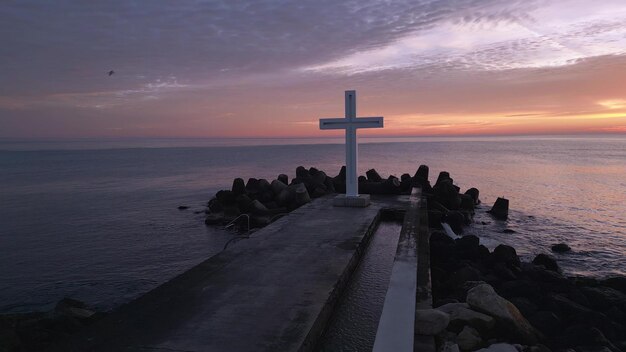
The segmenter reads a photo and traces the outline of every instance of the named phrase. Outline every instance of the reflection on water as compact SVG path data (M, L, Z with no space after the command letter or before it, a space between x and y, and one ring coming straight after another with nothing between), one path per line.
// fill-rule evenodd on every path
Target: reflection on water
M182 148L184 141L176 141L176 148L148 148L84 150L0 151L0 310L44 307L67 295L107 308L114 306L150 289L219 251L231 235L204 226L201 214L194 214L217 189L230 187L233 177L273 177L282 172L293 176L297 165L314 166L335 175L343 163L343 146L325 138L316 145L297 145ZM413 173L421 163L429 165L433 182L440 170L447 170L462 189L478 187L486 209L501 195L510 199L511 217L506 223L500 223L479 212L473 231L491 243L505 242L513 245L525 256L548 250L552 243L567 242L574 252L558 256L562 267L570 274L607 275L626 271L626 138L507 138L499 137L378 143L374 140L360 146L360 173L374 166L381 175ZM0 149L16 149L15 144L0 143ZM187 211L176 210L182 203L193 207ZM499 228L512 228L516 233L500 233ZM482 225L480 221L490 221L491 225ZM150 146L164 146L154 141Z

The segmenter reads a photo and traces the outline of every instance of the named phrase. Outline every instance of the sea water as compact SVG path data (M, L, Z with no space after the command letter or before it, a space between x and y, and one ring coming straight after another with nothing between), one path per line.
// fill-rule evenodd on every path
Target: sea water
M62 297L75 297L101 309L109 309L131 300L219 252L234 234L216 227L206 227L203 222L204 205L217 190L230 187L233 177L274 179L281 172L293 177L297 166L314 166L334 177L344 162L344 148L341 139L277 140L174 140L129 140L22 141L8 140L0 142L0 312L16 312L48 309ZM362 139L359 152L359 172L375 167L382 176L414 173L420 164L429 164L431 183L442 169L448 171L462 190L472 187L479 188L483 207L467 233L477 234L490 249L501 243L513 245L526 261L541 252L549 253L551 244L566 242L573 248L571 253L555 255L567 275L626 275L626 136L557 137L513 137ZM494 220L484 213L499 195L510 199L510 218L506 221ZM180 205L190 206L188 210L177 210ZM508 228L515 233L502 233Z

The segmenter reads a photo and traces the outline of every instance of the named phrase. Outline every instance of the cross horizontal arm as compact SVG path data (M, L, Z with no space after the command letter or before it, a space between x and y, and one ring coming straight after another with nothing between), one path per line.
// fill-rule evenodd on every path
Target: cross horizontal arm
M350 127L357 128L383 128L383 117L364 117L362 118L351 119L341 118L334 118L320 119L320 129L345 129Z

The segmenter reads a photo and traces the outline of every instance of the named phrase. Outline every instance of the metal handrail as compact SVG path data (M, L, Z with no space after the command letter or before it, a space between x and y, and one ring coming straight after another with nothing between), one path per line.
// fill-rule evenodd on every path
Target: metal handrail
M247 221L247 231L245 232L249 232L250 230L250 218L248 214L242 214L238 216L226 225L225 225L224 229L227 229L235 225L236 221L240 218L242 217L246 217Z

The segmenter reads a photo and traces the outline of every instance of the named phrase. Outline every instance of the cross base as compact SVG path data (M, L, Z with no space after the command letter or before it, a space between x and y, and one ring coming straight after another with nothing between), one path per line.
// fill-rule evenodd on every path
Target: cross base
M370 195L367 194L363 195L363 194L356 196L348 196L344 194L341 194L336 196L333 200L333 206L340 207L366 207L370 205Z

